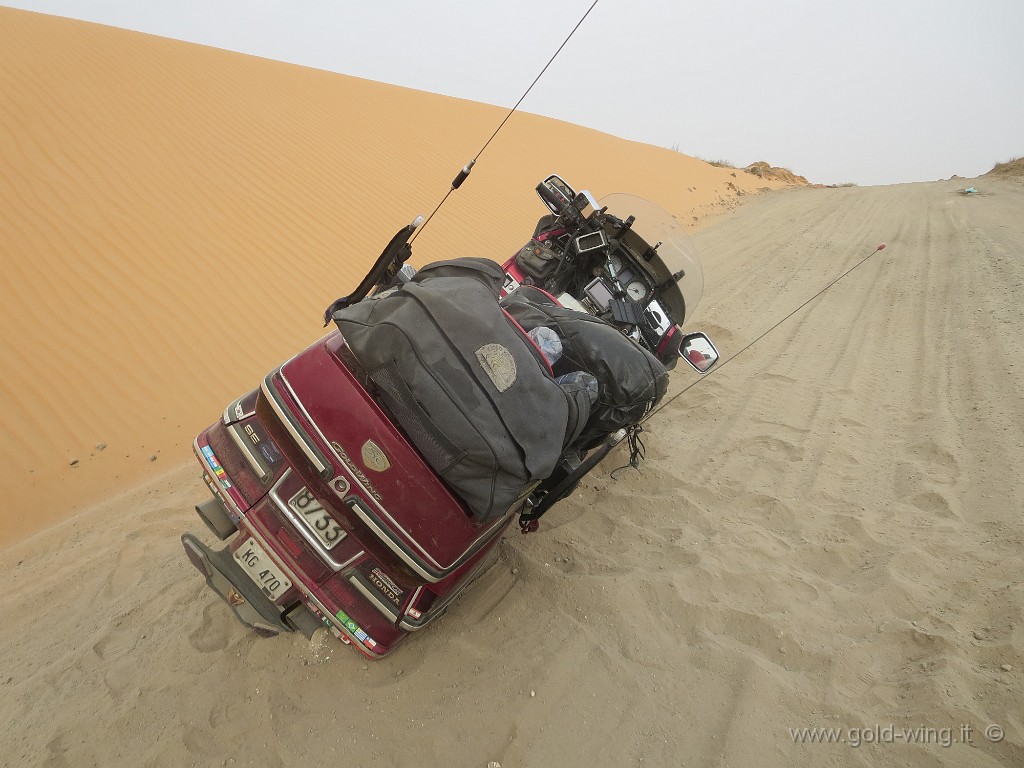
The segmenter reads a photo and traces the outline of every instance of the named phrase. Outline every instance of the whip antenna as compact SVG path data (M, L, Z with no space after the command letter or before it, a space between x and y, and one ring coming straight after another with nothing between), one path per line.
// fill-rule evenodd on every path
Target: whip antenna
M473 158L459 173L453 181L450 188L426 220L415 232L409 242L411 245L454 191L458 189L470 174L476 162L515 112L579 28L599 2L599 0L595 0L579 20L530 85Z

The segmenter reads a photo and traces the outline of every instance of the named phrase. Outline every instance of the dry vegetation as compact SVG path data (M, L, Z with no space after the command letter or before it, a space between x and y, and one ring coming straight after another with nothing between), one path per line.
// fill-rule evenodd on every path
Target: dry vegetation
M791 185L808 185L809 183L805 177L797 175L787 168L770 166L767 162L760 161L751 164L744 168L744 172L766 179L778 180Z
M992 169L986 175L1005 176L1020 177L1024 176L1024 157L1016 157L1004 162L996 163Z
M700 159L709 164L716 167L725 168L735 169L736 167L734 164L727 160L721 159L713 160L701 157L697 158Z

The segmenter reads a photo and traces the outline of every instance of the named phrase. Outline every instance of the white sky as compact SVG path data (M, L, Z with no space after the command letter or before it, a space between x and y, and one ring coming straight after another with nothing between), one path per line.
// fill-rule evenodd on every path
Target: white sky
M690 3L666 0L602 0L521 108L591 127L619 136L743 166L758 159L786 166L816 182L877 184L979 175L997 162L1024 154L1024 5L1020 0L795 0ZM88 20L508 107L514 104L592 0L547 0L414 2L410 0L291 0L0 0L2 5Z

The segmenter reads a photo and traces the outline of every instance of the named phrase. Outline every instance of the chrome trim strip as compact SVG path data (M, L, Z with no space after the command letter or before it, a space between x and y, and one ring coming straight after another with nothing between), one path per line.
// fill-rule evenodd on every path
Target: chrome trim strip
M239 449L261 481L267 477L267 473L259 463L252 453L250 448L242 437L236 432L237 423L226 426L226 429Z
M431 563L440 570L446 568L435 560L407 531L398 524L385 508L373 495L354 472L348 469L347 462L343 459L312 418L288 381L283 369L292 361L290 360L279 368L280 377L287 387L290 396L300 408L308 423L312 425L339 464L344 467L364 496L375 506L380 510L396 530L400 531L404 538L408 541Z
M200 461L211 481L216 494L235 515L240 519L243 517L242 513L237 504L227 491L222 486L216 476L215 472L199 446L197 436L193 441L193 449L194 453Z
M352 503L348 505L359 517L378 537L392 551L419 576L430 583L438 583L444 576L435 576L426 571L421 565L406 552L362 509L359 504Z
M407 615L409 615L409 611L413 608L421 593L424 588L422 585L415 589L408 603L405 613Z
M383 505L375 498L373 494L359 478L356 474L349 469L346 462L331 444L331 454L339 460L364 496L366 501L378 509L383 516L387 518L393 528L397 531L437 569L446 569L433 556L394 519Z
M363 509L360 503L362 499L354 496L348 505L371 530L397 555L422 578L431 583L437 583L447 576L464 562L474 556L489 540L488 535L493 538L502 530L495 525L507 523L518 506L514 507L491 526L484 535L479 537L447 568L439 569L434 573L429 572L421 565L391 536L378 525L374 519L370 517L370 511Z
M439 570L448 572L455 568L467 553L477 549L480 542L493 534L495 528L503 524L507 517L511 516L509 512L498 518L485 530L449 565L442 565L414 538L394 519L383 505L377 501L356 475L348 469L347 464L310 416L304 405L288 381L284 372L285 367L296 358L292 358L281 365L277 371L288 390L288 394L301 410L308 423L312 425L337 462L352 479L355 486L359 488L366 500L378 509L395 529L430 563ZM408 554L401 552L399 556L419 574L433 584L441 579L427 576L420 566L413 563L408 559ZM389 537L381 536L392 549L398 553ZM276 403L271 395L265 392L272 405L276 407ZM373 526L379 536L381 531L377 526ZM272 371L265 379L261 387L265 385ZM285 418L284 423L289 427L289 423Z
M329 441L323 433L316 422L310 415L299 397L285 375L284 370L286 364L282 365L278 372L282 381L286 387L289 395L299 408L308 423L312 426L323 442L330 449L332 454L335 453Z
M269 495L283 514L287 517L302 536L314 549L321 558L336 572L343 570L366 553L362 550L344 562L336 561L303 522L299 520L290 507L280 496L278 491L280 486L285 482L290 475L292 470L288 467L270 491ZM348 536L347 532L342 531L342 540Z
M409 623L407 613L398 624L399 628L410 632L419 630L427 626L440 616L448 605L456 598L464 592L466 588L478 578L482 571L483 567L489 560L486 555L462 580L458 588L451 591L429 609L424 620L418 624ZM409 601L411 606L414 601Z
M275 563L292 582L297 591L302 595L303 599L313 604L321 614L330 624L341 632L357 647L377 656L372 650L366 646L335 617L324 605L319 599L305 588L301 580L297 578L292 570L277 561L276 554L270 546L268 542L254 527L246 525L244 532L256 539L264 548Z
M324 464L314 449L309 443L307 438L298 431L269 388L268 380L277 371L273 371L262 380L260 387L266 399L282 424L290 434L293 440L323 477L325 472L330 469L332 473L324 479L329 479L333 472L333 467Z
M362 492L366 500L379 510L390 523L392 528L396 530L438 570L449 571L457 567L460 562L465 559L466 552L471 552L479 546L480 542L487 539L494 533L495 529L501 526L518 506L516 505L496 520L467 546L465 550L457 556L450 565L442 565L414 538L394 519L383 505L375 499L356 475L348 469L347 464L338 454L331 444L331 451L352 478L355 484Z
M232 423L239 421L253 415L256 411L245 412L239 417L234 417L234 408L249 394L248 392L231 401L227 406L222 416L222 424L227 427Z
M368 588L355 576L355 575L351 575L348 580L358 591L382 613L393 622L399 618L399 615L395 609L384 602Z

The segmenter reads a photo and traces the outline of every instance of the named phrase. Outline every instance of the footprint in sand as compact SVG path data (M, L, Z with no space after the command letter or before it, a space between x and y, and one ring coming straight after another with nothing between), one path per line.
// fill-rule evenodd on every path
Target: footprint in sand
M92 651L100 662L99 671L106 687L114 702L120 702L128 688L139 680L138 655L134 653L135 638L126 624L122 629L109 631L92 645Z
M906 502L931 515L943 518L952 518L959 519L960 515L954 508L953 503L945 495L936 491L924 491L905 498Z
M960 468L957 459L949 452L930 439L919 443L908 446L906 450L910 457L923 471L928 478L936 482L947 484L954 484L958 481L960 474Z
M47 756L42 764L44 768L66 768L71 765L66 755L70 748L66 735L60 732L46 743ZM75 762L81 764L86 764L94 762L90 759L86 759L79 753L75 753Z
M117 550L110 572L106 580L105 588L108 595L121 595L132 590L138 582L139 576L145 569L145 563L146 555L151 545L140 541L127 539L123 541L121 545Z
M222 616L226 606L218 600L214 602L210 602L203 610L201 623L198 627L188 634L188 640L192 647L201 653L209 653L221 651L227 647L229 641L228 632L229 623L227 617Z
M898 498L930 515L945 518L959 518L960 514L956 504L940 486L956 485L961 474L958 462L953 455L929 439L906 448L907 459L896 463L894 488Z

